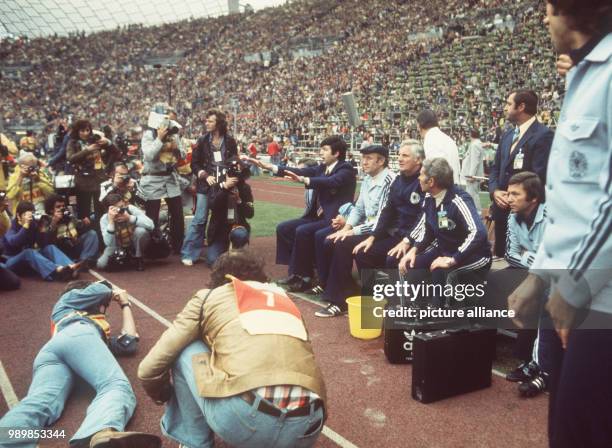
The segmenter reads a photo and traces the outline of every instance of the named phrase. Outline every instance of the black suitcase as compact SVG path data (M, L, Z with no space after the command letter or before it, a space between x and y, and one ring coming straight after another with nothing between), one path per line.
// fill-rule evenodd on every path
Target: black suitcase
M456 320L439 320L435 321L413 320L398 318L386 318L384 321L384 353L389 363L394 364L404 364L413 362L413 349L414 337L419 334L459 326Z
M445 330L415 335L413 345L412 398L426 404L457 395L485 388L491 386L492 364L495 353L496 330L477 326L464 328Z

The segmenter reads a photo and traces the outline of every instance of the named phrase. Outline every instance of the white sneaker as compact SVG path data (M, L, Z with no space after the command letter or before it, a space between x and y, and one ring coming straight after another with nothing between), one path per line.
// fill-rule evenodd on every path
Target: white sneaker
M182 259L181 261L183 265L188 266L193 266L193 261L189 259Z

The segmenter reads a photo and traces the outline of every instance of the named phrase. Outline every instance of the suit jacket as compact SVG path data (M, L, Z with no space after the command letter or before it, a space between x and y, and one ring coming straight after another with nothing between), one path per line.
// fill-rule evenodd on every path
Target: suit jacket
M497 150L493 166L492 166L489 178L489 191L492 196L495 190L507 190L509 180L514 174L524 171L531 171L536 173L545 185L546 179L546 172L550 150L554 134L549 128L536 120L519 140L513 153L510 155L510 149L512 145L513 133L513 128L502 135ZM515 170L513 167L515 157L521 150L524 155L523 165L522 169Z
M306 187L315 190L315 196L312 208L311 206L307 217L316 218L317 207L314 206L318 196L319 204L323 210L323 217L328 223L337 216L340 206L348 202L353 202L356 185L356 177L355 172L351 164L345 161L338 161L329 176L325 176L326 166L322 164L312 167L300 168L283 168L279 167L277 176L283 176L286 171L292 172L298 175L310 178L310 184Z

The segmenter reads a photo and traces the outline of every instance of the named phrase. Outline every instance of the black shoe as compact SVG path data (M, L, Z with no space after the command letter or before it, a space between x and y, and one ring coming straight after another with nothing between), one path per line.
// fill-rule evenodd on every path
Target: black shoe
M318 310L320 311L315 312L315 316L320 317L326 318L329 317L335 317L340 316L346 314L347 311L339 306L334 304L330 304L324 309Z
M536 363L529 362L531 363L523 362L515 369L506 375L506 380L513 382L528 382L537 374L539 370L535 364Z
M288 285L291 283L293 283L301 279L300 277L294 274L290 275L290 276L276 281L276 284L282 286Z
M142 257L135 257L134 259L136 262L136 270L139 271L144 271L145 269L144 265L144 261Z
M518 388L520 396L525 398L529 398L534 397L547 390L548 374L541 372L534 376L530 381L520 383Z
M305 292L306 291L310 289L313 285L312 286L312 281L310 279L298 278L298 280L289 284L286 289L290 292L299 293Z
M305 290L305 294L312 295L319 295L323 294L324 290L324 288L323 287L319 285L315 285L310 289L306 291Z

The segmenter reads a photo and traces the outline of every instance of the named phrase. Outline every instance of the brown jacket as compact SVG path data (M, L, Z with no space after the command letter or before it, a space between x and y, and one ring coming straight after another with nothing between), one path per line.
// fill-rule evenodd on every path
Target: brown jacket
M213 353L204 353L193 357L194 376L201 397L227 397L264 386L288 384L301 386L314 392L325 401L326 393L323 378L314 356L310 342L286 335L251 335L242 328L233 285L227 284L213 290L203 306L202 334L199 329L200 311L204 300L209 290L199 290L191 299L139 365L138 376L149 396L160 401L169 383L169 372L174 362L184 348L197 338L201 338L211 349ZM253 286L262 285L256 282L245 282Z

